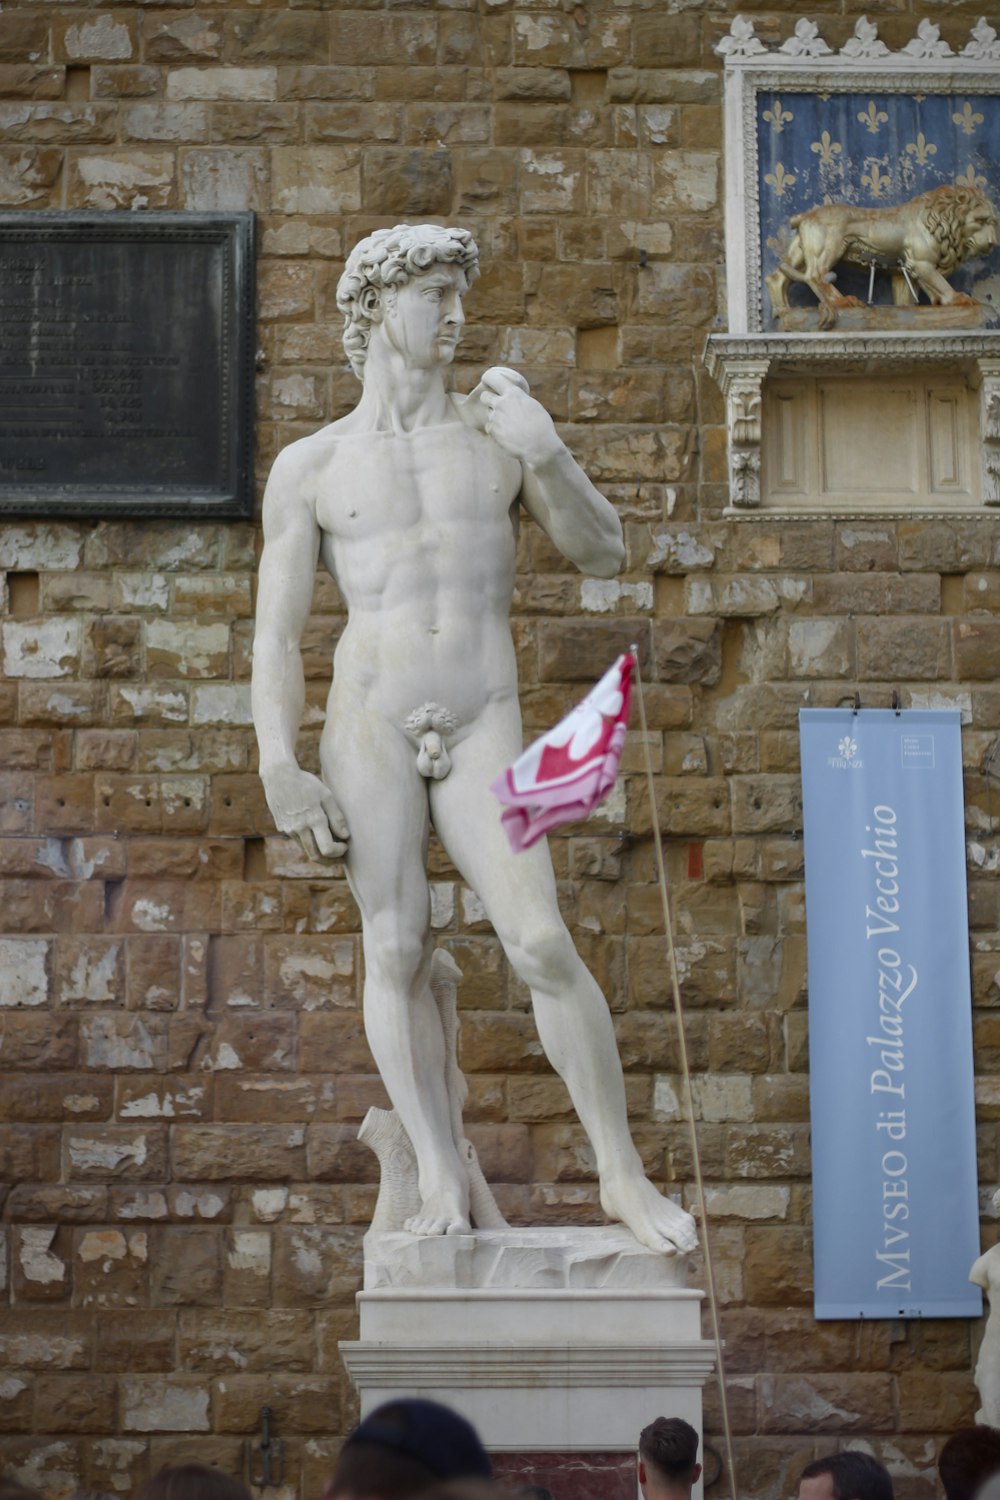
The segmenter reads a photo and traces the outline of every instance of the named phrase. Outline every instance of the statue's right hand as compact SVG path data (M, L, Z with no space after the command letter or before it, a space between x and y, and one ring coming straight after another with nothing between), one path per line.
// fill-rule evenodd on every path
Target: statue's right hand
M345 818L331 791L320 778L294 765L276 767L261 773L267 802L279 831L298 838L305 854L312 859L335 860L344 855L349 834Z

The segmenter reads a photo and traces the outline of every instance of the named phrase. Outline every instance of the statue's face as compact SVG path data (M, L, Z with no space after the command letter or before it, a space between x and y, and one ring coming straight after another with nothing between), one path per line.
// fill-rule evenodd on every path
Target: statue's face
M462 298L469 287L465 274L458 265L441 263L433 265L423 274L413 277L403 286L391 289L382 295L382 319L378 326L382 337L401 355L409 368L429 368L450 363L453 359L464 322Z
M966 240L969 255L973 257L988 254L997 243L997 219L991 206L985 203L970 210L966 218Z

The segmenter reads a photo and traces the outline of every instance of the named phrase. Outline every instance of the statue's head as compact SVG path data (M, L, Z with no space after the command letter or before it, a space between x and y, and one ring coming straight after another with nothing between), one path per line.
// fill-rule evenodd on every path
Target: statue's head
M373 323L378 319L383 297L439 263L458 265L470 284L479 272L479 253L470 232L464 229L425 224L421 225L398 225L390 229L378 230L358 243L351 252L337 287L337 304L345 319L343 343L354 372L361 380Z

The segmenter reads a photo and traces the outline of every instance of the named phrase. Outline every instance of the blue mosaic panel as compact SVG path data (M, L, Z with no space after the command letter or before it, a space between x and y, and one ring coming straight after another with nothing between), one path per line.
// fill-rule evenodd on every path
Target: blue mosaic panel
M763 277L774 271L791 234L789 217L823 203L846 203L878 207L900 204L944 183L978 186L996 206L1000 201L1000 101L994 96L848 93L824 94L791 92L762 92L758 98L759 191ZM996 250L987 258L967 261L947 277L952 286L996 308L1000 318L1000 253ZM868 273L842 266L837 271L837 289L868 300ZM889 276L876 274L873 300L883 305L892 302ZM809 288L794 286L789 301L800 307L816 306ZM765 290L762 309L764 329L777 328Z

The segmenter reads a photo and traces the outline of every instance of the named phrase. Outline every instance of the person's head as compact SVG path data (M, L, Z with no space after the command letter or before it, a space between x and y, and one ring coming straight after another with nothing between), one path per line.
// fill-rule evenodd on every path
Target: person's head
M993 1476L1000 1473L1000 1430L986 1425L977 1425L957 1431L943 1446L938 1462L940 1478L947 1500L973 1500L982 1485Z
M421 345L418 349L405 351L424 361L433 355L439 364L452 358L462 324L461 297L479 273L479 253L470 231L425 224L378 230L358 243L350 253L337 288L337 305L346 320L342 342L355 374L362 379L373 327L384 324L386 335ZM437 321L429 333L430 315L432 308ZM441 333L437 325L443 321L448 327ZM418 280L420 288L407 291Z
M698 1432L683 1419L659 1417L641 1431L639 1439L638 1476L640 1488L646 1500L658 1500L662 1497L689 1496L702 1470L697 1460L699 1441Z
M434 1401L406 1398L376 1408L347 1438L323 1500L405 1500L443 1482L492 1478L492 1464L473 1426L459 1414Z
M164 1467L137 1489L133 1500L253 1500L250 1492L242 1482L217 1469L203 1464L192 1463Z
M800 1476L798 1487L798 1500L893 1500L892 1480L885 1467L871 1455L860 1451L849 1450L830 1455L808 1464Z
M40 1492L23 1484L12 1476L0 1474L0 1500L44 1500Z

